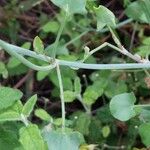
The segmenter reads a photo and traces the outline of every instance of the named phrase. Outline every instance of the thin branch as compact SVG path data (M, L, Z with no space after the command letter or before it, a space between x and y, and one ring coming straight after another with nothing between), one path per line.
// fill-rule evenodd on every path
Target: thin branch
M59 83L60 93L61 104L62 116L62 132L65 132L65 104L64 95L63 86L61 74L59 65L56 60L56 65L57 75Z
M103 70L115 70L122 69L120 70L127 69L150 69L150 63L145 61L146 62L138 63L133 63L117 64L87 64L79 62L74 62L70 61L60 60L56 59L59 65L71 67L78 68L86 69ZM37 54L34 52L17 46L10 44L7 43L1 40L0 41L0 47L1 47L9 53L9 51L13 51L19 54L29 56L46 62L50 61L49 62L53 60L53 58L47 56L47 59L45 59L45 55ZM54 66L56 65L52 65L53 66L52 68L56 67Z

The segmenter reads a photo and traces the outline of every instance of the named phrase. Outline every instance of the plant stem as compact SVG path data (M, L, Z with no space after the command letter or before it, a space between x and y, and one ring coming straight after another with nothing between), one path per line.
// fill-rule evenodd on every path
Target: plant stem
M79 39L83 36L89 32L87 31L84 32L78 36L66 43L65 46L66 47L71 44L78 40Z
M138 105L134 105L134 107L150 107L150 104L140 104Z
M79 62L74 62L70 61L60 60L56 59L59 65L71 67L86 69L103 70L115 70L132 69L150 69L150 64L149 62L141 63L133 63L117 64L87 64ZM47 59L45 59L45 56L40 54L36 54L35 52L19 47L11 44L9 44L1 40L0 41L0 47L1 47L6 50L10 55L12 53L9 53L14 51L19 54L29 56L35 58L39 60L42 60L46 62L54 60L52 58L47 56ZM51 68L54 68L55 64L54 66Z
M56 60L56 65L57 75L59 83L60 91L61 107L62 113L62 132L65 132L65 102L64 97L63 86L61 74L59 65Z
M26 126L30 125L29 124L27 119L22 113L21 115L21 120L25 125Z
M61 23L61 25L57 35L56 39L54 43L54 47L52 52L52 56L54 60L56 56L57 49L61 35L65 26L66 21L68 17L68 12L67 14L66 12L65 17Z
M91 110L90 107L89 107L85 104L84 103L81 95L78 95L77 98L80 102L84 108L86 112L86 113L90 115L91 114Z
M91 31L93 31L103 33L107 32L110 30L107 28L105 28L99 31L98 31L94 29L88 29L90 28L86 29L86 31L85 31L78 36L71 40L67 43L64 45L67 46L73 43L77 40L79 39L86 34ZM128 19L124 21L117 24L116 27L117 28L119 28L133 21L133 19ZM80 26L79 24L78 26Z

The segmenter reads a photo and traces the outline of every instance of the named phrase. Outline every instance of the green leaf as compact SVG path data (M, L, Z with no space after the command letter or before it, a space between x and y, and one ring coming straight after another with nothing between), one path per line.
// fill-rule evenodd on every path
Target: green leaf
M38 71L36 75L37 75L37 80L40 81L44 79L45 77L46 79L46 75L47 77L50 72L51 71L49 71Z
M103 137L106 138L109 136L110 132L110 127L107 125L103 127L102 130Z
M44 132L43 135L48 145L49 150L79 150L79 148L80 144L84 141L83 138L80 133L76 132L66 133L64 133L56 131L52 131L50 132Z
M22 114L26 116L27 118L33 110L34 106L36 103L37 99L37 95L33 95L25 104L23 107L22 112Z
M22 92L16 89L14 89L7 87L0 87L0 110L3 109L7 108L12 105L18 100L20 100L23 94L22 93Z
M21 60L20 62L17 58L13 57L10 57L10 58L7 65L8 68L14 68L20 65L21 64Z
M0 127L0 149L3 150L15 150L19 145L20 147L20 144L18 140L18 136L16 132L13 130L8 129L4 127ZM24 149L19 149L22 150Z
M82 89L80 79L79 77L76 77L74 83L74 90L76 94L80 94L81 92L81 87Z
M35 111L35 115L41 119L45 121L51 122L52 118L44 109L36 109Z
M150 147L150 133L149 135L150 127L150 123L145 123L141 125L140 125L139 129L139 133L141 137L143 143L148 147Z
M64 96L65 102L69 102L67 103L72 102L73 102L76 97L74 92L67 90L69 91L64 91Z
M22 120L20 118L20 114L16 113L18 112L11 111L7 111L9 112L0 113L0 122L3 121L1 122L6 121L17 121Z
M127 90L127 86L125 82L120 80L117 82L117 83L111 80L109 80L107 86L105 90L105 95L109 98L111 98L115 96L116 95L127 92L128 88Z
M5 77L5 80L8 76L8 72L4 63L0 61L0 75L1 73L4 79Z
M45 24L42 28L43 31L47 33L52 32L52 33L56 33L58 31L59 27L59 23L55 21L49 21L49 22Z
M110 107L111 114L117 119L122 121L126 121L135 116L136 114L135 110L134 109L134 104L136 101L136 99L133 93L122 93L124 94L120 94L115 96L111 99L109 107Z
M76 130L83 134L84 135L88 135L89 133L89 127L91 122L91 118L88 114L82 113L76 116L77 120L76 118L74 125L75 123L74 127L75 125L74 129L75 127L75 131Z
M73 14L80 13L78 14L82 13L80 14L85 13L86 13L86 9L85 8L86 4L86 0L74 0L76 1L72 0L73 1L69 0L51 0L54 4L62 9L68 13Z
M96 14L97 20L97 29L100 30L106 26L113 27L113 29L116 25L115 19L115 15L108 9L105 7L101 5L100 4L98 8L94 8Z
M95 102L99 96L98 94L95 90L88 88L87 88L83 95L83 102L88 105L92 105L94 102L95 104Z
M31 45L31 42L25 42L21 47L26 49L30 49Z
M39 54L44 54L44 46L42 41L37 35L34 39L33 43L34 51L38 53Z
M150 23L150 1L148 0L140 0L136 1L130 4L125 11L125 12L129 18L130 17L133 18L135 20L140 21L146 23Z
M29 125L26 127L22 127L19 132L20 137L19 140L24 148L24 150L46 150L46 147L43 139L41 135L40 131L36 125L31 125L33 124Z

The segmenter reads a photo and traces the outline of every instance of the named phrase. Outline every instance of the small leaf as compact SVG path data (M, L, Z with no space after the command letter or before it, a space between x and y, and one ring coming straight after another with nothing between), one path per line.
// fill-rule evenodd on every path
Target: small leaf
M26 127L22 127L19 132L20 137L19 140L24 148L24 150L46 150L46 146L42 137L40 131L36 125L31 125L33 124L29 125Z
M86 90L83 95L83 102L88 105L90 105L94 104L97 99L99 96L100 95L96 92L98 91L96 91L92 88L89 86ZM100 92L103 93L103 92L104 91ZM100 88L100 90L101 90L101 89Z
M31 42L25 42L21 47L26 49L30 49L31 45Z
M8 76L8 72L4 63L0 61L0 74L2 74L2 77L6 79Z
M42 27L42 30L47 33L52 32L52 33L56 33L58 31L59 27L59 23L55 21L51 21L47 23Z
M34 51L38 53L39 54L43 54L44 52L44 46L42 41L37 35L34 39L33 43Z
M74 83L74 89L76 94L80 94L81 92L81 85L80 78L78 77L76 77Z
M110 127L106 125L106 126L103 127L102 130L103 137L106 138L109 136L110 132Z
M112 98L109 106L110 108L111 114L117 119L122 121L126 121L135 116L136 115L136 111L134 109L134 104L136 101L136 99L133 93L125 93L117 95Z
M36 103L37 99L37 95L33 95L25 104L23 107L22 111L23 112L21 113L27 117L29 116L32 111L34 106Z
M86 4L86 0L74 0L76 1L72 0L73 1L69 0L51 0L54 4L62 9L68 13L73 14L80 13L78 14L82 13L80 14L85 13L86 13L86 9L85 8Z
M141 137L143 143L148 147L150 147L150 133L149 135L150 127L150 123L145 123L141 125L140 125L139 129L139 133Z
M9 112L0 113L0 122L3 121L1 122L6 121L19 121L20 119L20 114L16 113L18 112L11 111L7 111Z
M49 150L79 150L80 143L81 145L84 141L83 138L81 134L77 132L65 133L60 132L56 131L53 131L49 132L44 132L43 135L48 145Z
M106 26L113 27L113 29L116 25L115 19L115 15L108 9L105 7L101 5L100 4L98 8L96 8L94 7L95 12L97 17L97 29L100 30Z
M69 91L65 91L64 94L64 96L65 102L69 102L67 103L72 102L73 102L76 97L74 92L67 90Z
M0 110L3 109L7 108L14 104L17 100L20 100L23 94L22 92L16 89L14 89L7 87L0 87Z
M36 75L37 75L37 80L40 81L47 77L49 75L50 71L38 71Z
M36 109L35 111L35 115L41 119L45 121L51 122L52 118L44 109Z

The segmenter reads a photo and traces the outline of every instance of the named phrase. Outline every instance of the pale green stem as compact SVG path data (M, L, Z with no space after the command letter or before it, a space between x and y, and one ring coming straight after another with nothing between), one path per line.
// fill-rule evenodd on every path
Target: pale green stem
M57 75L59 83L60 93L61 104L62 118L62 132L65 132L65 102L64 97L63 84L60 70L59 64L58 64L56 60L56 65Z
M86 105L83 101L83 99L81 95L79 94L77 97L77 98L80 102L84 108L87 114L91 114L91 108Z
M57 35L56 39L54 43L54 47L52 52L52 56L54 60L55 59L57 51L57 49L61 35L65 26L66 21L68 17L68 13L66 13L65 17L61 23L61 25Z
M99 31L98 31L94 29L86 29L86 31L85 31L78 36L71 40L67 43L64 45L67 46L73 43L77 40L79 39L86 34L91 31L94 31L102 33L109 31L109 29L107 28L105 28L103 29ZM117 24L116 27L117 28L119 28L133 21L133 19L128 19L124 21Z
M21 120L25 125L26 126L30 125L29 124L27 119L22 113L21 115Z
M150 107L150 104L140 104L138 105L134 105L134 107Z
M71 67L86 69L103 70L115 70L132 69L150 69L150 64L149 62L145 63L133 63L117 64L87 64L79 62L74 62L70 61L60 60L57 59L57 61L59 64L59 65ZM40 54L37 54L34 52L20 47L12 45L13 44L9 44L1 40L0 41L0 47L1 47L7 51L9 53L11 51L15 51L17 53L35 58L39 60L43 60L43 61L47 62L47 60L48 58L50 62L51 61L53 60L52 58L47 56L47 59L45 59L45 56Z

